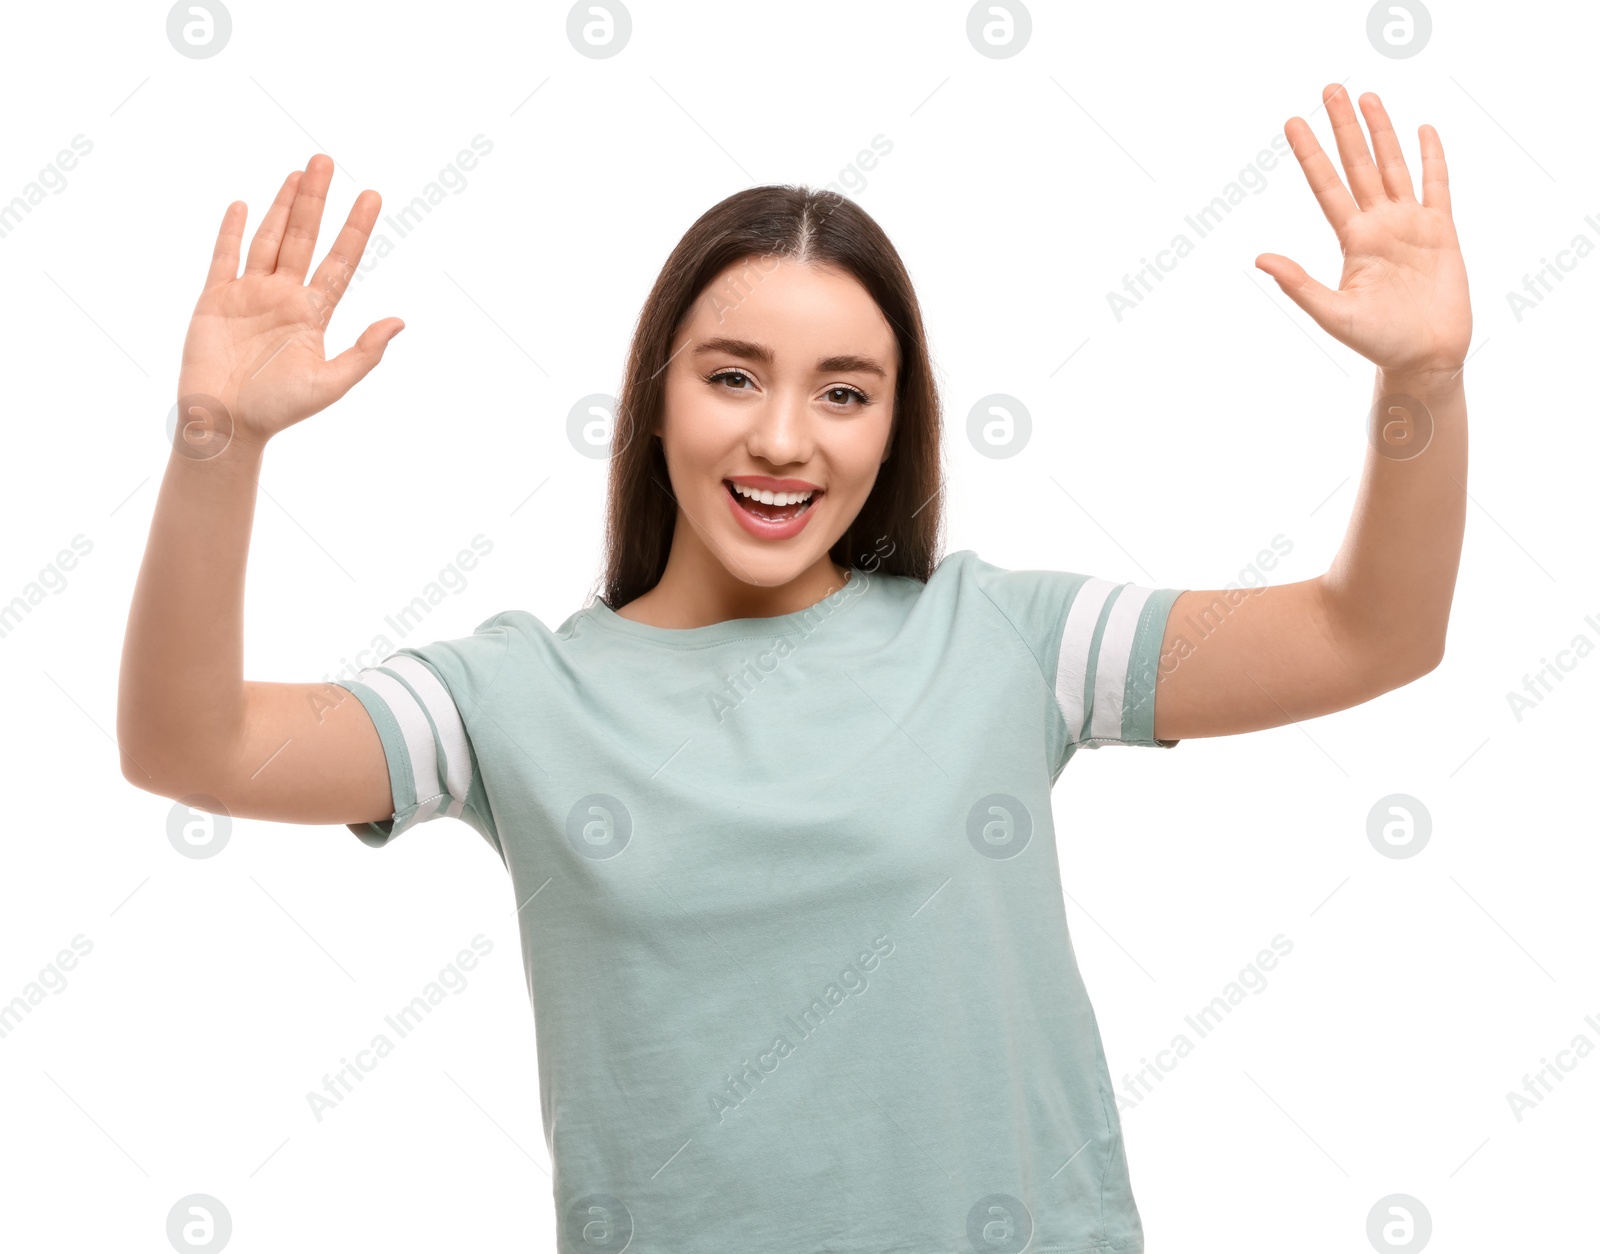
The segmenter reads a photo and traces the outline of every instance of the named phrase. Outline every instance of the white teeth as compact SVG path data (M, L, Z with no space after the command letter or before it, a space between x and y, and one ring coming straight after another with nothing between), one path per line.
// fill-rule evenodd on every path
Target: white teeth
M737 493L750 499L764 504L791 505L809 500L814 493L810 491L789 493L752 489L736 483L731 485Z

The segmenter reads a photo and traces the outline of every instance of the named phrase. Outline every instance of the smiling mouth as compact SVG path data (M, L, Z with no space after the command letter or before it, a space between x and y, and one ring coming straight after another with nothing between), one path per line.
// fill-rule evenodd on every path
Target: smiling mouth
M817 490L805 501L790 505L768 504L753 500L739 492L730 481L724 480L723 485L727 493L733 498L735 505L753 517L767 523L780 523L794 520L809 511L823 495L823 490Z

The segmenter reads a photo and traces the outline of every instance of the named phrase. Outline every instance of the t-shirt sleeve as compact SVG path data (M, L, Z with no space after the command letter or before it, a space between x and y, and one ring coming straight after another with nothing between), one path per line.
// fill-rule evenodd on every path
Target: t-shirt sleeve
M505 630L492 618L471 637L399 650L347 680L334 680L359 700L375 724L386 758L393 800L393 816L382 821L347 825L366 844L381 847L415 824L442 817L459 818L477 830L503 859L503 852L468 727L505 654Z
M1077 749L1119 745L1174 747L1178 740L1157 740L1154 735L1156 687L1167 618L1182 589L1157 588L1064 571L1003 569L973 557L970 571L981 589L1010 622L1034 656L1054 697L1050 747L1057 768Z

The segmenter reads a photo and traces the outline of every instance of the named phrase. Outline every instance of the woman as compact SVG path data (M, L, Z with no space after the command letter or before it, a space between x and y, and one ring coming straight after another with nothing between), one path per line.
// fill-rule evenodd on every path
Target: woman
M469 637L406 650L341 684L254 684L241 678L243 580L256 477L269 437L333 402L375 366L402 322L385 318L328 361L321 334L363 250L381 202L363 191L328 255L305 284L333 164L320 154L287 179L238 267L246 207L230 205L186 342L179 387L185 419L165 476L128 624L118 712L125 776L140 787L254 818L349 825L372 845L439 815L463 818L496 850L512 880L536 1022L542 1102L563 1249L711 1252L1006 1250L1140 1250L1143 1243L1105 1058L1068 938L1052 826L1051 787L1077 749L1240 733L1352 707L1429 672L1441 657L1464 524L1465 412L1461 380L1471 318L1438 135L1423 126L1420 204L1380 101L1361 98L1380 164L1375 166L1344 91L1325 90L1349 191L1299 117L1285 131L1346 256L1336 292L1272 253L1256 261L1322 328L1378 365L1373 433L1355 514L1339 557L1321 578L1247 591L1156 589L1057 571L1004 571L964 549L938 561L940 415L917 302L898 255L876 224L848 199L789 187L753 187L708 210L672 251L638 321L614 428L604 595L553 629L522 610L497 614Z

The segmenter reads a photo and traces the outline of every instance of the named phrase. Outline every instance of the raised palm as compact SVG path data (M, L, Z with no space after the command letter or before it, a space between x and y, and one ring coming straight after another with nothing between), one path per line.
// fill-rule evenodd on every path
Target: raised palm
M1289 258L1270 253L1259 256L1255 264L1274 278L1285 293L1330 334L1383 369L1394 374L1453 374L1461 368L1471 339L1471 315L1465 269L1452 218L1445 156L1432 126L1419 127L1423 200L1417 201L1397 137L1379 98L1371 92L1361 98L1377 158L1376 165L1343 86L1329 85L1323 95L1349 185L1348 190L1303 119L1291 118L1284 129L1310 186L1338 239L1345 261L1337 290L1327 288Z
M252 239L243 274L238 273L246 206L234 201L225 213L205 287L197 303L184 344L179 386L180 402L200 395L217 399L226 407L234 437L258 444L340 398L381 359L386 344L405 324L396 317L372 323L352 347L330 360L325 357L323 332L363 253L382 201L375 191L363 191L357 199L344 226L310 280L306 280L334 164L320 153L287 178Z

